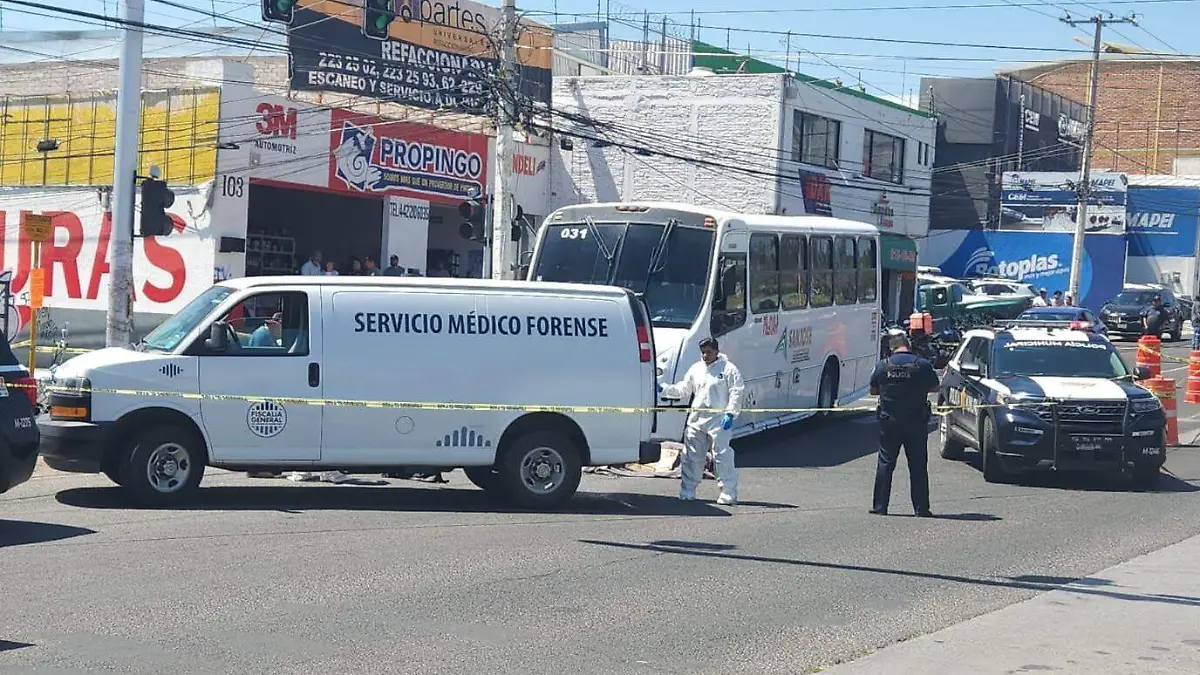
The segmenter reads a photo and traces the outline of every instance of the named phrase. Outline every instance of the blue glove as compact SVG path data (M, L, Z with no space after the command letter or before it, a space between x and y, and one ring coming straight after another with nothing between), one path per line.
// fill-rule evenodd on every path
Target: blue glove
M731 430L734 419L734 415L731 413L726 413L722 421L721 428L726 431Z

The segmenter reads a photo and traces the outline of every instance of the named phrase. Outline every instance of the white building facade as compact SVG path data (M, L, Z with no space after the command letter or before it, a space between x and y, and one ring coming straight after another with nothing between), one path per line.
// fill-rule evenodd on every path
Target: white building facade
M555 78L553 99L560 142L551 152L550 209L585 202L645 200L686 202L742 212L787 215L825 215L875 224L885 233L880 263L884 270L884 314L895 319L911 311L918 241L928 233L931 174L937 122L932 116L828 82L782 74L718 75L699 70L685 76L616 76Z

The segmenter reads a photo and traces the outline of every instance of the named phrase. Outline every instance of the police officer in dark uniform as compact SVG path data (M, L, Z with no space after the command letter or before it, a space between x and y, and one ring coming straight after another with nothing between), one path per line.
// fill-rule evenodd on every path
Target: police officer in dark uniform
M911 353L908 336L896 335L889 342L892 355L878 363L870 379L870 394L879 396L878 418L880 426L880 438L873 501L872 514L887 515L894 469L902 446L907 460L911 484L911 496L915 514L919 517L932 517L929 505L929 498L927 442L931 412L928 401L928 393L937 391L939 383L938 377L930 362Z

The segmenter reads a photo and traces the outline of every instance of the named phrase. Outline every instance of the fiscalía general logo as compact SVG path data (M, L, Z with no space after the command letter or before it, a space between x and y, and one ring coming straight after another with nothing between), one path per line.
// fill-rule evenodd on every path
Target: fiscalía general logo
M965 267L969 274L980 276L996 276L1020 280L1041 278L1053 275L1062 269L1058 254L1043 255L1033 254L1019 260L997 260L994 252L986 247L980 247L969 256Z

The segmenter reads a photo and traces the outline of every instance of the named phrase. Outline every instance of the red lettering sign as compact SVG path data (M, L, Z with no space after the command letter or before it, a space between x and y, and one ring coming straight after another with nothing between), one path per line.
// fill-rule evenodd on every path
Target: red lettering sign
M261 116L255 125L258 132L263 135L289 138L293 140L297 139L297 109L263 102L258 105L256 110Z
M41 249L41 266L44 271L44 306L51 310L57 308L106 311L111 279L113 229L110 216L103 213L94 192L82 190L78 193L11 193L0 196L0 269L11 272L11 292L23 326L28 322L31 287L32 244L20 227L21 219L28 213L43 213L51 218L51 236ZM163 314L174 312L210 284L214 255L212 239L203 235L208 219L198 221L184 214L204 212L204 198L198 194L179 197L172 218L176 232L168 237L134 239L134 287L135 311Z
M513 171L517 174L532 177L537 175L537 161L535 157L521 154L514 154L513 159Z

